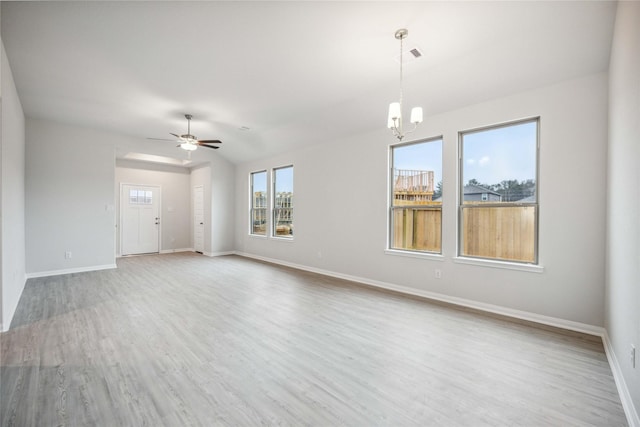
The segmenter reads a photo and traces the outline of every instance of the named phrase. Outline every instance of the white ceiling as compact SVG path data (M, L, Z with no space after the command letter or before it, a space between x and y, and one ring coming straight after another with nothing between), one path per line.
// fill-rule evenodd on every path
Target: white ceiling
M427 115L608 69L616 3L608 1L462 2L335 1L241 2L2 2L1 14L2 37L26 115L142 138L163 138L186 131L185 113L193 113L192 132L202 139L223 139L222 149L210 153L237 163L311 144L385 127L387 104L397 99L399 88L399 42L393 37L397 28L410 29L406 47L419 47L425 56L405 66L405 106L422 105ZM143 147L150 154L185 156L172 142L151 141Z

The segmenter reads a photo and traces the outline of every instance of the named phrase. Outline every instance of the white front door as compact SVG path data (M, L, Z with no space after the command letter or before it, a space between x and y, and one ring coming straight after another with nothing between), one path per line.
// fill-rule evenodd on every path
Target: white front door
M129 185L122 185L121 202L121 255L152 253L159 253L159 242L160 220L159 210L160 204L160 188L155 186Z
M203 186L195 186L193 195L194 199L194 250L200 253L204 253L204 190Z

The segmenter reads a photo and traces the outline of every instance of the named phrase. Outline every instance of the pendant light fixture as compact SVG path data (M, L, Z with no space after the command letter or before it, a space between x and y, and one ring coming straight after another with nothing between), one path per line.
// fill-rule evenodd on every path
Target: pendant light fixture
M413 125L412 129L405 132L403 129L402 108L403 96L403 41L408 35L408 29L398 29L395 34L396 39L400 40L400 97L399 102L392 102L389 107L388 118L388 122L387 126L398 139L401 142L405 135L414 131L419 123L423 122L423 112L421 107L415 107L411 110L410 121Z

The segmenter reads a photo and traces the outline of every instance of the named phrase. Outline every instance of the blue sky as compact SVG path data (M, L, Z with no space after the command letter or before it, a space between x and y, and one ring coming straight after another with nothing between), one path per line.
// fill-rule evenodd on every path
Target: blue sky
M254 193L259 191L266 192L267 188L266 179L266 172L262 172L264 173L254 173L252 174L253 180L253 189Z
M478 182L490 185L499 183L504 180L516 180L521 181L529 179L535 180L536 174L536 128L537 122L533 121L520 124L464 134L463 153L463 182L466 183L471 179L475 178ZM442 140L438 139L425 143L401 145L394 148L394 167L398 169L419 170L433 170L436 184L442 180Z
M288 168L275 169L274 172L275 178L274 176L276 186L275 191L276 193L283 192L293 192L293 167L286 167Z
M276 184L277 185L276 192L293 192L293 167L276 169L274 170L277 175ZM266 183L267 173L257 173L253 174L253 190L254 192L267 190L267 181Z
M463 182L467 183L470 179L475 179L479 182L490 185L499 183L504 180L516 180L521 181L536 178L536 128L537 122L533 121L509 126L468 133L463 135ZM434 171L434 179L436 184L442 180L442 139L427 142L395 146L393 153L394 167L398 169ZM293 192L293 168L275 169L277 192ZM267 190L266 174L254 174L254 191Z
M394 147L393 156L394 167L397 169L410 170L427 170L434 171L434 181L436 185L442 180L442 140L438 139L425 143L408 144Z
M471 179L475 178L478 182L486 184L497 184L504 180L516 180L521 181L529 179L535 180L536 174L536 122L529 122L520 124L465 134L463 138L463 156L462 160L463 172L463 182L466 183Z

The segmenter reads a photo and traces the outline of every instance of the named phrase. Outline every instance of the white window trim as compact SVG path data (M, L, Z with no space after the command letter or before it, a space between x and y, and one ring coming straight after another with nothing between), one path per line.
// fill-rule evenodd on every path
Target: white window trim
M248 225L248 236L258 238L268 238L268 233L263 234L259 234L253 233L253 217L252 213L254 209L253 202L254 198L253 185L253 175L260 173L265 173L265 178L267 198L266 214L266 226L270 228L269 214L270 210L268 205L269 201L269 174L267 169L262 170L258 170L249 172L249 180L248 184L249 188L249 205L248 214L249 218Z
M477 266L512 270L536 273L544 273L544 267L539 264L533 264L495 260L483 258L475 258L458 256L453 258L453 263L472 265Z
M415 251L396 249L385 249L385 253L389 255L404 257L422 259L427 259L437 261L445 261L445 256L439 253L423 251Z
M442 154L441 165L444 171L444 135L438 135L422 139L411 141L399 142L389 145L388 149L387 174L387 216L386 220L387 226L387 233L385 253L391 255L402 256L414 258L431 259L439 260L444 257L442 253L442 242L444 238L444 226L441 220L441 241L440 252L428 251L408 250L396 248L392 248L393 235L392 228L392 213L394 208L393 203L394 198L392 186L393 184L393 148L415 144L428 143L439 140L441 141ZM444 203L439 206L442 216Z
M277 170L283 169L290 168L295 172L293 164L288 164L283 166L275 167L271 169L271 173L269 178L270 190L270 195L269 200L270 206L268 210L269 214L270 227L269 238L273 239L277 241L288 241L290 242L294 240L294 235L284 236L280 236L275 233L275 228L276 226L274 217L276 208L275 205L276 195L276 191L275 186L277 183L275 177ZM293 213L293 217L295 217L295 208L293 205L291 208ZM295 181L295 174L294 179Z
M458 132L458 180L457 203L458 214L457 215L456 251L457 255L452 259L457 263L525 271L544 272L544 267L540 264L539 253L539 244L540 232L539 228L540 214L539 184L540 180L540 144L541 116L536 116L518 119L486 126L479 127ZM472 133L516 125L534 121L537 123L536 132L536 202L529 204L536 207L535 235L534 251L535 255L535 263L530 263L514 261L512 262L503 260L488 258L478 258L461 255L462 247L462 220L463 180L462 158L463 156L463 138L464 134Z

